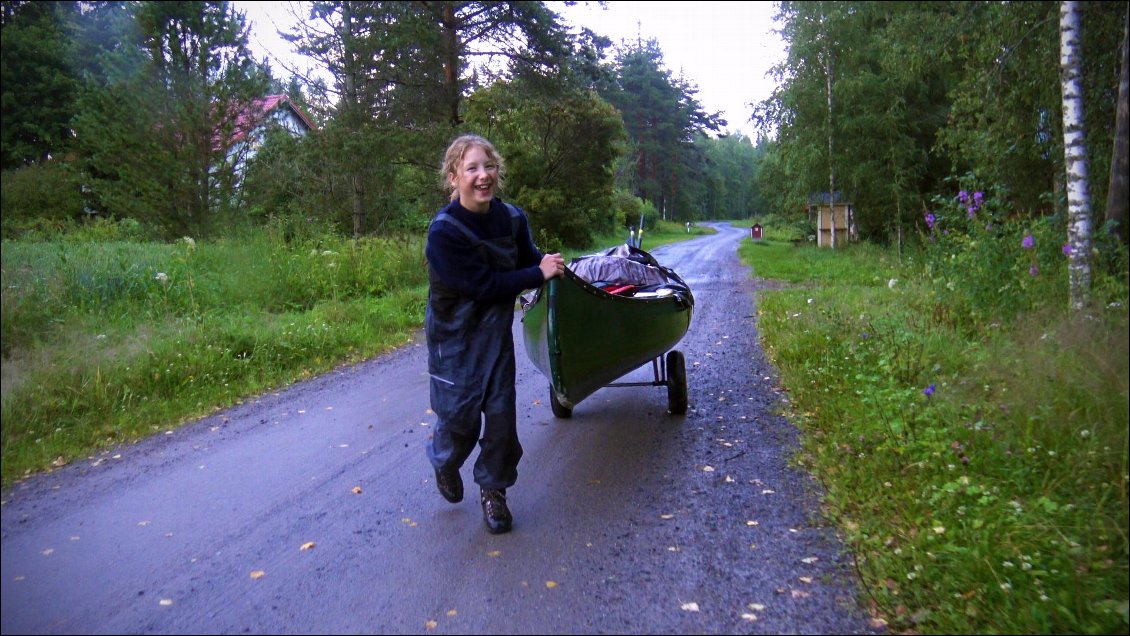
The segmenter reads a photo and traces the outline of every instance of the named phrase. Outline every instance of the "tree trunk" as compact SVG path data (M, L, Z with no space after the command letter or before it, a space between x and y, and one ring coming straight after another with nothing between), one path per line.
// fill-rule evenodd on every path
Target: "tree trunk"
M1130 91L1130 37L1130 11L1124 15L1124 32L1121 48L1122 58L1117 102L1116 129L1113 148L1106 208L1106 220L1111 223L1111 230L1125 245L1128 241L1127 209L1128 205L1128 184L1130 169L1130 160L1128 160L1128 147L1130 143L1130 107L1128 95Z
M1082 77L1082 52L1079 37L1080 18L1078 3L1074 1L1062 1L1060 9L1060 59L1065 159L1068 197L1068 263L1071 308L1077 311L1085 310L1090 303L1092 227L1083 108Z
M459 22L455 14L455 7L453 2L445 2L442 11L442 49L444 77L444 92L448 100L449 116L449 122L453 128L457 128L462 122L459 110L461 92L459 84L460 64L458 41L459 37Z
M828 150L829 172L829 196L831 231L830 244L833 250L837 245L837 232L835 200L835 180L833 156L833 101L832 88L833 82L832 73L831 49L828 38L825 21L825 60L827 105L828 123ZM821 21L825 20L823 15ZM819 236L817 240L819 246Z
M361 127L361 102L358 81L360 63L357 59L354 20L350 2L342 2L343 31L342 36L342 79L343 93L342 97L348 129L351 134L359 134ZM353 164L349 169L349 176L353 234L354 239L359 239L363 231L364 201L364 186L359 166Z

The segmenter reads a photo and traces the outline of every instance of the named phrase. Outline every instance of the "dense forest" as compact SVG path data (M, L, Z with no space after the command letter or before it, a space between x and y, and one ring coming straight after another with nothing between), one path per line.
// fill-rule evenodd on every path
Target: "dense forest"
M672 75L655 40L614 43L590 30L571 30L546 4L535 2L310 2L290 39L295 48L327 66L331 82L286 76L249 53L245 17L224 2L4 2L3 7L3 234L10 239L92 217L132 220L149 239L219 236L234 225L265 223L315 224L353 237L421 231L440 202L437 157L458 132L474 131L493 139L509 162L507 197L528 208L539 238L549 246L583 246L591 237L645 217L685 221L770 214L807 224L806 204L814 194L832 192L853 202L861 238L889 243L925 230L925 214L964 191L980 191L1001 216L1066 215L1058 2L781 2L777 21L788 47L774 96L752 107L761 133L756 140L718 133L726 123L699 103L693 78ZM1081 4L1081 69L1093 217L1125 238L1125 130L1117 127L1119 107L1125 122L1126 5L1086 1ZM319 126L308 136L272 135L244 173L218 140L231 133L242 104L277 92L291 95Z

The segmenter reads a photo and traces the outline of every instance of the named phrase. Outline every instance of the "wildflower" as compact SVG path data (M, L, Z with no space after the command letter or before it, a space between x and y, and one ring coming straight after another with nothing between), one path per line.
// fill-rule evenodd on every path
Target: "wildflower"
M932 396L935 392L937 384L933 383L928 386L922 390L922 393L928 397Z
M977 209L976 207L971 205L967 207L967 213L968 211L967 218L969 219L973 219L975 215Z
M983 193L980 191L975 191L973 194L973 198L974 204L980 207L983 201Z
M1062 247L1062 251L1065 256L1070 257L1073 251L1070 243L1065 243Z
M934 226L936 222L936 218L934 214L928 211L925 215L925 221L929 229L933 230Z
M1030 267L1029 272L1030 276L1034 277L1038 276L1039 270L1038 272L1038 268L1036 264L1032 264Z
M896 278L893 278L889 279L888 284L889 289L894 289L898 281L898 279Z
M1023 238L1022 243L1022 248L1031 250L1034 246L1034 238L1029 234Z
M958 194L958 200L963 204L969 201L969 194L966 190L961 190Z
M167 274L163 272L158 272L155 276L155 280L164 284L166 284L169 279Z

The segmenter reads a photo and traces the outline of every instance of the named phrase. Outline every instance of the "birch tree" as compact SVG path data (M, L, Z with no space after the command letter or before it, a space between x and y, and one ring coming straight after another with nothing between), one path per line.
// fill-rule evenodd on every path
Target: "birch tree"
M1082 311L1089 304L1091 283L1091 261L1092 227L1090 197L1088 183L1088 166L1084 124L1082 81L1082 50L1080 40L1080 18L1078 2L1064 0L1060 6L1060 57L1065 163L1068 200L1068 237L1067 250L1071 308Z

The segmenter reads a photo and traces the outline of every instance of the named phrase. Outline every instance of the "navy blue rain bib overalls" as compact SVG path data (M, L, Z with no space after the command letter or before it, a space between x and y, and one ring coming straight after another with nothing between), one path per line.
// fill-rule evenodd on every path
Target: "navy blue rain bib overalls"
M514 298L491 301L475 301L446 286L429 266L430 285L425 324L428 345L431 406L437 417L436 429L426 451L434 468L457 471L469 457L477 441L482 448L474 465L474 481L484 489L506 489L515 483L522 449L517 438L514 346L512 333ZM518 210L507 204L511 219L511 236L494 239L482 240L465 225L447 213L440 212L431 223L450 223L466 237L494 271L512 271L516 269L518 252L516 238L519 225Z

